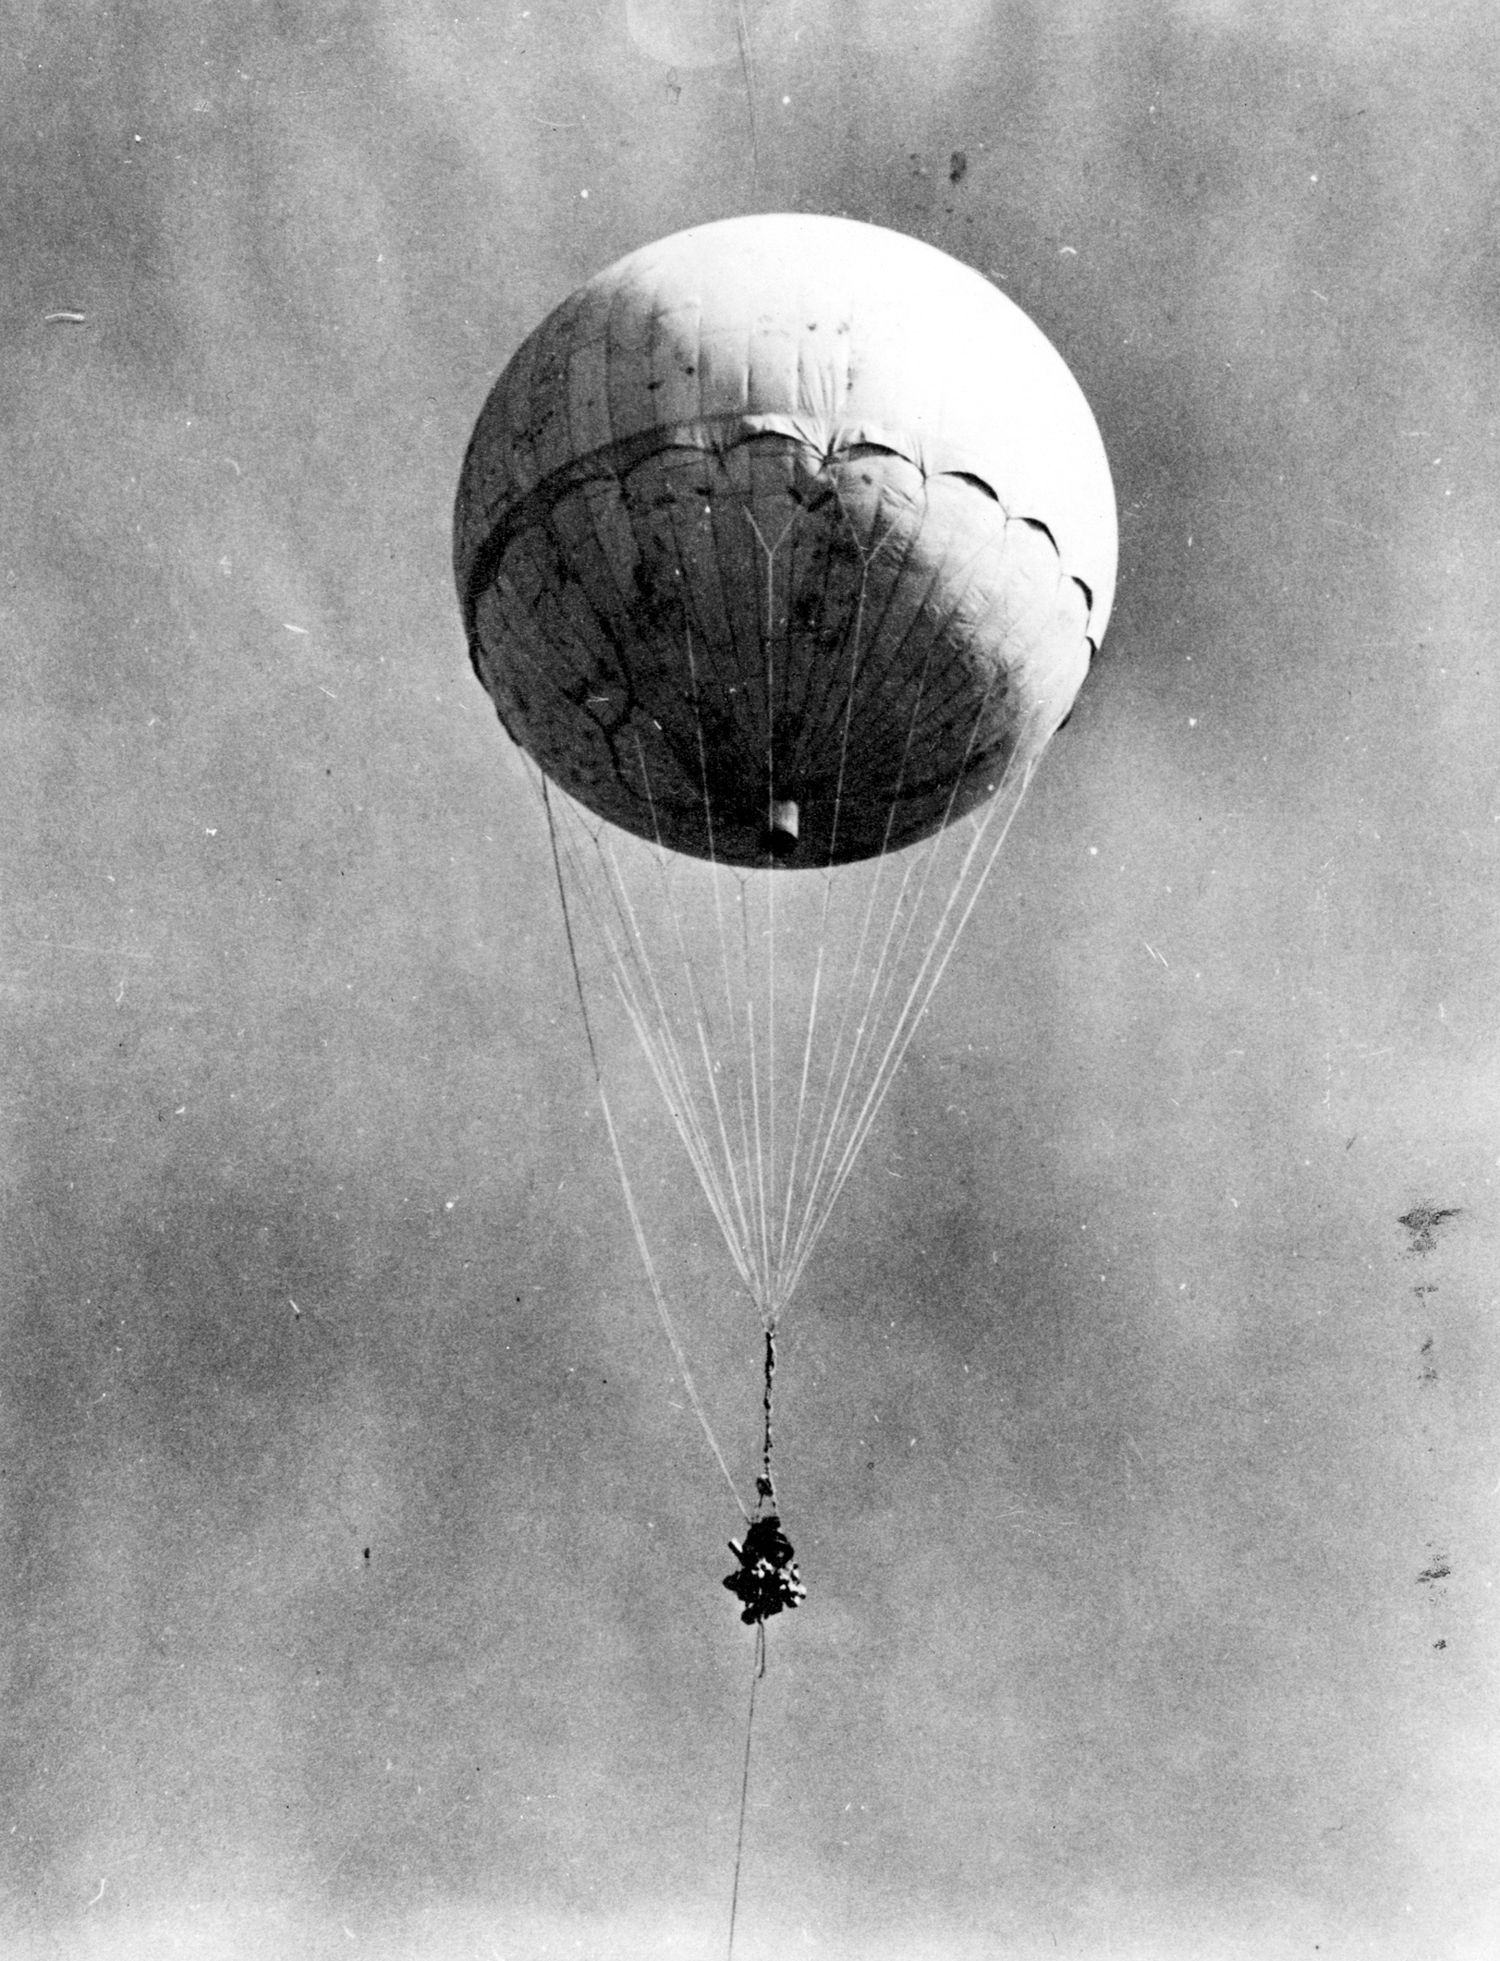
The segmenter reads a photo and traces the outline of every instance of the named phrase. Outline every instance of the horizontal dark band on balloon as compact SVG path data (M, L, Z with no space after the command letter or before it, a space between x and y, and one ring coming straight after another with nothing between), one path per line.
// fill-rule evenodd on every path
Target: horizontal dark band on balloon
M553 471L502 511L466 569L459 567L463 582L462 601L466 630L472 642L474 612L479 596L495 577L512 539L530 526L543 522L553 506L569 493L595 481L623 480L649 459L670 449L721 456L761 440L800 446L819 459L821 467L865 454L898 456L924 477L947 476L966 483L999 506L997 491L970 467L936 471L925 469L914 445L902 448L895 441L853 440L835 449L821 449L793 427L766 426L783 418L751 417L738 413L717 421L657 428L608 444ZM1046 532L1056 548L1052 530L1039 520L1023 520ZM732 440L714 440L719 429L734 433Z

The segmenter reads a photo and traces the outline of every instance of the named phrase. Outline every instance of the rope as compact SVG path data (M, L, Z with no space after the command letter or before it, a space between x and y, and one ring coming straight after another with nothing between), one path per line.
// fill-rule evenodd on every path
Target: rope
M734 1871L730 1910L726 1961L732 1961L743 1851L757 1686L766 1672L766 1640L764 1622L757 1622L752 1664L752 1676L746 1726Z
M671 1318L641 1222L610 1107L584 992L566 889L562 875L554 817L545 774L541 777L541 790L574 983L599 1099L629 1218L660 1319L677 1364L684 1389L711 1450L743 1518L751 1517L738 1491L704 1409L681 1342Z
M774 1501L774 1492L771 1465L773 1441L772 1416L774 1378L776 1366L775 1325L773 1321L767 1323L765 1330L765 1342L762 1404L763 1408L763 1438L761 1474L757 1482L758 1511L760 1501Z

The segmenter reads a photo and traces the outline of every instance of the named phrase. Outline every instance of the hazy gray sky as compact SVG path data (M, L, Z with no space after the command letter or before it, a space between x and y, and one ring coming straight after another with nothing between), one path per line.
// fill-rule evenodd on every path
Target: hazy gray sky
M1484 1957L1500 1948L1496 1567L1500 1094L1500 687L1497 683L1497 48L1487 7L986 4L984 0L769 0L745 8L681 5L25 5L4 10L0 533L6 1657L0 1945L22 1959L699 1957L723 1953L750 1642L719 1583L735 1518L656 1327L595 1105L537 807L467 663L448 563L452 497L472 419L524 332L583 278L652 236L748 209L829 211L913 232L994 277L1063 350L1099 416L1121 502L1122 575L1105 653L1043 771L785 1331L778 1486L812 1597L775 1627L759 1705L737 1954L878 1961ZM632 1146L697 1375L736 1467L753 1474L757 1349L705 1214L642 1106Z

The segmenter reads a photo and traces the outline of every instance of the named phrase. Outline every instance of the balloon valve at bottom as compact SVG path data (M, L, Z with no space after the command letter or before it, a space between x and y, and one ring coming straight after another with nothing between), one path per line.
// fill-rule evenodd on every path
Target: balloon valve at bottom
M791 800L773 800L770 805L769 822L765 838L765 847L774 858L785 858L795 850L799 839L800 816L798 802Z

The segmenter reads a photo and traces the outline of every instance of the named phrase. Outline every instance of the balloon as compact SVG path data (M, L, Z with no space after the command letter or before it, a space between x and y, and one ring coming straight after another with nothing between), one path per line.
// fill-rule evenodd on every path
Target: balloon
M670 849L728 865L793 869L844 864L910 845L976 809L1018 768L1029 768L1070 708L1109 619L1117 560L1114 502L1107 460L1088 405L1061 358L1025 315L977 273L921 242L880 228L824 216L768 214L696 227L626 256L560 305L515 353L480 414L462 470L455 520L455 568L472 660L506 727L551 780L605 820Z

